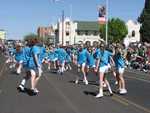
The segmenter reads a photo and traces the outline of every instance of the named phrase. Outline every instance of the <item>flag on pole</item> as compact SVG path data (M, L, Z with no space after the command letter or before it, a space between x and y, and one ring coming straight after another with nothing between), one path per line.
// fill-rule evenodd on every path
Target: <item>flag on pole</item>
M98 23L101 24L105 24L106 22L106 7L104 6L99 6L98 9Z

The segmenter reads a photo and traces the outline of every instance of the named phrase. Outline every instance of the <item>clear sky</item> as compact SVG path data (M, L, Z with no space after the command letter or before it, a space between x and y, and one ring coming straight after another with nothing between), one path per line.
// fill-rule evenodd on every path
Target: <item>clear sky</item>
M52 2L55 0L0 0L0 29L3 29L7 31L7 37L10 39L16 39L21 38L25 35L29 33L36 33L38 27L41 26L47 26L57 22L57 21L59 17L60 19L62 10L66 11L65 12L65 16L71 16L73 20L82 20L93 21L97 21L97 15L98 17L97 10L97 6L100 4L105 4L105 0L61 0L58 2ZM124 20L125 21L130 20L128 19L136 20L137 18L140 14L144 6L144 0L109 0L109 17L118 17Z

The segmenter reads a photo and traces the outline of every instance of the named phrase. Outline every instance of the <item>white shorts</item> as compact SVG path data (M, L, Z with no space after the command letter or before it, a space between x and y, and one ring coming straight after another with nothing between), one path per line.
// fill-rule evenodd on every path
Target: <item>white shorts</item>
M104 73L108 70L108 66L107 65L99 68L99 72Z
M110 68L111 70L111 65L110 64L107 65L109 70Z
M97 66L94 65L90 66L88 65L85 67L90 68L95 68Z
M23 60L21 60L17 63L22 64L23 62Z
M40 76L38 77L42 76L42 72L43 72L41 68L36 69L38 70L30 69L31 75Z
M120 68L122 67L119 68L116 70L120 73L118 74L123 74L125 69L126 68Z
M81 63L83 64L78 64L78 67L85 67L86 65L86 63Z
M54 62L58 60L58 59L59 58L55 58L51 60Z

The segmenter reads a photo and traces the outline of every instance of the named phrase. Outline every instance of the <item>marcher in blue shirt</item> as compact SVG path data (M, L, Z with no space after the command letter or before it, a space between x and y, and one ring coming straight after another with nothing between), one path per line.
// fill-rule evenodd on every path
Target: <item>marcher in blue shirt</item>
M78 54L77 59L78 65L82 67L82 65L85 65L87 61L87 49L80 47L78 51Z
M72 61L71 62L71 57L67 52L66 59L66 67L65 65L67 71L68 69L71 70L72 70L72 69L71 65L70 65Z
M109 58L114 54L110 52L105 49L105 45L102 43L100 46L101 53L100 53L99 57L99 61L96 63L98 63L96 67L97 69L95 70L98 70L98 66L99 68L99 83L100 81L99 86L99 92L96 96L96 98L104 97L103 96L103 80L105 82L111 95L112 95L112 91L110 85L105 76L106 75L104 75L108 68L109 60Z
M40 58L42 62L42 63L46 63L47 57L48 56L46 50L46 49L43 45L39 46L41 47Z
M8 60L7 58L6 63L14 63L15 58L14 60L15 52L15 48L11 47L9 47L7 48L8 56Z
M22 45L16 44L16 49L14 53L15 54L16 66L16 73L19 74L21 73L21 70L23 66L24 56L23 50L21 46Z
M126 94L127 92L127 91L125 87L125 81L123 76L125 68L125 61L122 54L122 49L121 51L122 48L118 46L118 47L115 48L115 53L116 51L114 58L116 69L116 75L118 82L119 87L118 85L119 89L118 90L120 94Z
M23 67L26 68L27 66L27 64L31 56L30 53L31 49L27 44L23 49L24 60L23 61Z
M36 87L39 80L42 74L41 64L42 62L40 58L41 47L37 46L36 44L40 43L39 42L37 38L33 38L30 40L31 46L29 61L27 63L27 70L26 75L22 81L21 82L21 83L18 88L20 91L24 91L24 87L27 80L31 77L31 89L33 94L37 94L39 92Z
M59 68L58 73L60 73L62 75L64 73L65 69L65 62L67 53L66 52L63 48L59 46L55 51L55 52L58 56L58 62Z
M55 64L54 65L54 69L56 69L56 62L58 59L57 55L54 50L54 49L50 44L49 48L48 57L48 68L50 71L51 67L51 63Z
M87 64L89 67L90 68L95 68L96 67L95 64L94 54L94 50L93 49L95 48L89 47L88 50Z
M88 85L88 81L86 75L87 77L87 72L86 67L87 69L87 64L88 52L86 48L84 48L84 45L80 45L79 47L77 59L78 67L78 71L79 73L81 69L82 72L84 77L83 82L87 85ZM79 76L77 76L75 83L77 84L79 80Z

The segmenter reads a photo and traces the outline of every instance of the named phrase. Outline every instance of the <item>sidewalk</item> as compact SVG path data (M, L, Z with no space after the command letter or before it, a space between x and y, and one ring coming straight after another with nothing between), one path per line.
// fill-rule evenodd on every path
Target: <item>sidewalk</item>
M146 72L134 69L126 69L126 72L134 73L146 76L149 76L150 74L150 73L147 72L146 74Z

